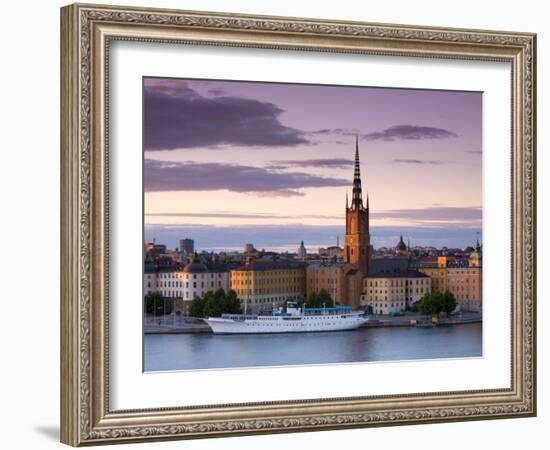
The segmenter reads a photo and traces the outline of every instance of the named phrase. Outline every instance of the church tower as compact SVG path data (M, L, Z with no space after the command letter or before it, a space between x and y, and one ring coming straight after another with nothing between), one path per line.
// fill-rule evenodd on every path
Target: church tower
M369 228L369 208L368 193L365 204L363 204L358 143L358 139L356 136L356 144L353 186L351 205L348 204L348 198L346 194L346 229L344 247L344 261L347 267L355 269L359 271L366 277L368 273L370 237Z

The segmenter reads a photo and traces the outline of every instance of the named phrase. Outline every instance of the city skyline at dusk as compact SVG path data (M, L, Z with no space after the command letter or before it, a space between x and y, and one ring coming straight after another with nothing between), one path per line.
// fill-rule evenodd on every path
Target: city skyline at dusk
M144 78L144 209L145 239L169 243L183 235L195 238L199 247L213 249L230 248L255 239L259 246L282 248L310 237L311 246L335 245L337 235L342 237L344 201L351 188L355 140L358 135L364 188L370 198L372 241L375 246L390 245L400 233L411 239L411 244L441 246L463 246L471 244L482 227L482 93L378 88Z

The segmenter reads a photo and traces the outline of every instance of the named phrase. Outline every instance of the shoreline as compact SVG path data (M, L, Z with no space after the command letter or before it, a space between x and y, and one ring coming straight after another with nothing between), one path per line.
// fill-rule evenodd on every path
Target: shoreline
M421 328L430 327L460 325L474 323L482 323L482 315L479 313L463 313L462 317L447 317L439 318L437 325L432 325L430 319L425 316L415 315L408 315L392 317L384 316L375 316L360 328L381 328L402 327ZM191 322L185 322L176 326L172 325L172 320L168 319L167 323L163 324L161 319L161 325L153 324L144 324L143 335L174 334L197 334L201 333L214 334L208 324L200 323L200 319L195 319ZM416 325L412 325L410 321L417 321Z

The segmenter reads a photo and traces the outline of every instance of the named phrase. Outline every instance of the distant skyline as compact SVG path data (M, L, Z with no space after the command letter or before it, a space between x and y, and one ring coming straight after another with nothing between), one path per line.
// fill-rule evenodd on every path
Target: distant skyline
M335 242L338 228L343 237L345 196L351 189L355 135L359 136L363 191L369 193L372 242L382 243L400 229L410 230L409 236L420 245L463 247L472 243L482 224L482 93L467 92L202 80L144 78L144 217L146 239L152 232L160 243L167 230L178 230L193 239L193 229L207 240L223 243L217 235L207 236L205 226L228 236L225 245L232 246L231 236L240 235L244 230L257 236L272 226L279 227L291 245L294 239L308 241L308 233ZM203 241L201 248L212 247Z

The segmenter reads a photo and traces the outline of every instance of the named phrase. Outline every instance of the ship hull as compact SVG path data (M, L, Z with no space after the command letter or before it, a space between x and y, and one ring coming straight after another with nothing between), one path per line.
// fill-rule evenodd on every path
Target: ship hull
M240 320L221 318L211 318L205 319L215 334L268 334L291 333L342 331L354 330L365 324L368 320L364 315L348 315L350 316L322 317L318 318L314 317L273 318L269 317L260 317L256 319Z

